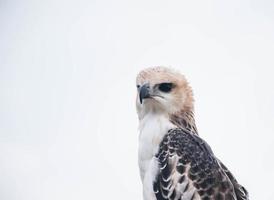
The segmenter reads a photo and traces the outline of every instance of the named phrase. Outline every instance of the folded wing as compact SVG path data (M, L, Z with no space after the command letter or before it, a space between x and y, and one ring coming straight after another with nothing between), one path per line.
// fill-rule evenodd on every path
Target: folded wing
M214 155L208 144L198 136L194 135L183 129L171 129L163 139L160 145L158 153L156 157L159 161L159 171L153 184L154 192L157 200L178 200L201 199L208 199L247 200L248 198L247 191L242 186L238 184L236 180L231 173Z

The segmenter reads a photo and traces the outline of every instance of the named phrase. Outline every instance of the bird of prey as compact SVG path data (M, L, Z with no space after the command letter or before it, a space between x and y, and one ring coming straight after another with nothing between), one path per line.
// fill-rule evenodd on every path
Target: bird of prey
M194 118L193 94L192 90L184 76L178 72L172 69L164 67L153 67L142 70L136 77L137 90L136 107L139 120L139 131L140 129L139 141L138 160L143 187L143 194L144 200L228 200L248 200L248 195L247 190L237 182L234 176L214 154L209 146L198 134Z

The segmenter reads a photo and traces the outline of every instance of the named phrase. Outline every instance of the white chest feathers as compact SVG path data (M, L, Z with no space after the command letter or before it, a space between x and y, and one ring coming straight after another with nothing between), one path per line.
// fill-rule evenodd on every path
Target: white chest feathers
M167 116L154 113L149 113L140 121L139 128L140 132L139 139L139 144L138 159L141 178L143 183L143 187L144 199L152 200L156 198L153 192L152 186L158 171L158 163L154 156L158 151L159 146L165 134L167 134L168 130L175 127L169 120Z

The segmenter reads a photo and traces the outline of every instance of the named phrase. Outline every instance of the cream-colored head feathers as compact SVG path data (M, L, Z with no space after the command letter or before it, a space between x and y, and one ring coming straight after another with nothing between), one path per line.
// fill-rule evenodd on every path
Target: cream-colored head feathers
M161 112L165 113L169 115L184 111L193 111L193 95L192 90L184 76L178 72L170 68L164 67L154 67L150 68L143 69L137 76L136 81L137 88L141 87L146 84L149 88L151 95L151 97L144 100L142 105L139 99L139 88L138 92L136 100L136 105L139 118L142 118L146 113L150 111L157 112ZM162 92L159 88L162 83L172 83L172 90L168 92Z

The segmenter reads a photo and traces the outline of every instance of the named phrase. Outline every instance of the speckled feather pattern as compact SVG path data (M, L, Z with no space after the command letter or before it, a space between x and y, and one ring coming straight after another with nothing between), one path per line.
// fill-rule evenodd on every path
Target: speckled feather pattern
M137 75L136 82L137 89L145 85L148 89L150 97L143 102L139 101L140 96L137 92L136 103L136 107L139 120L139 127L140 133L139 142L138 159L141 177L143 185L143 194L144 200L238 200L248 200L248 194L245 188L238 183L233 175L224 165L221 161L216 158L211 149L204 140L200 138L196 127L194 115L194 101L192 89L189 85L185 77L177 71L164 67L154 67L144 69ZM169 83L173 85L172 90L165 92L161 91L159 85Z
M182 129L178 128L167 131L168 132L162 140L158 153L154 156L159 160L159 171L156 179L153 185L154 190L157 200L187 200L196 199L207 200L205 199L214 200L236 200L240 199L243 200L248 198L243 187L242 193L240 197L235 191L234 186L236 180L231 180L229 174L233 175L226 169L224 169L222 165L214 155L212 151L205 141L196 135Z

